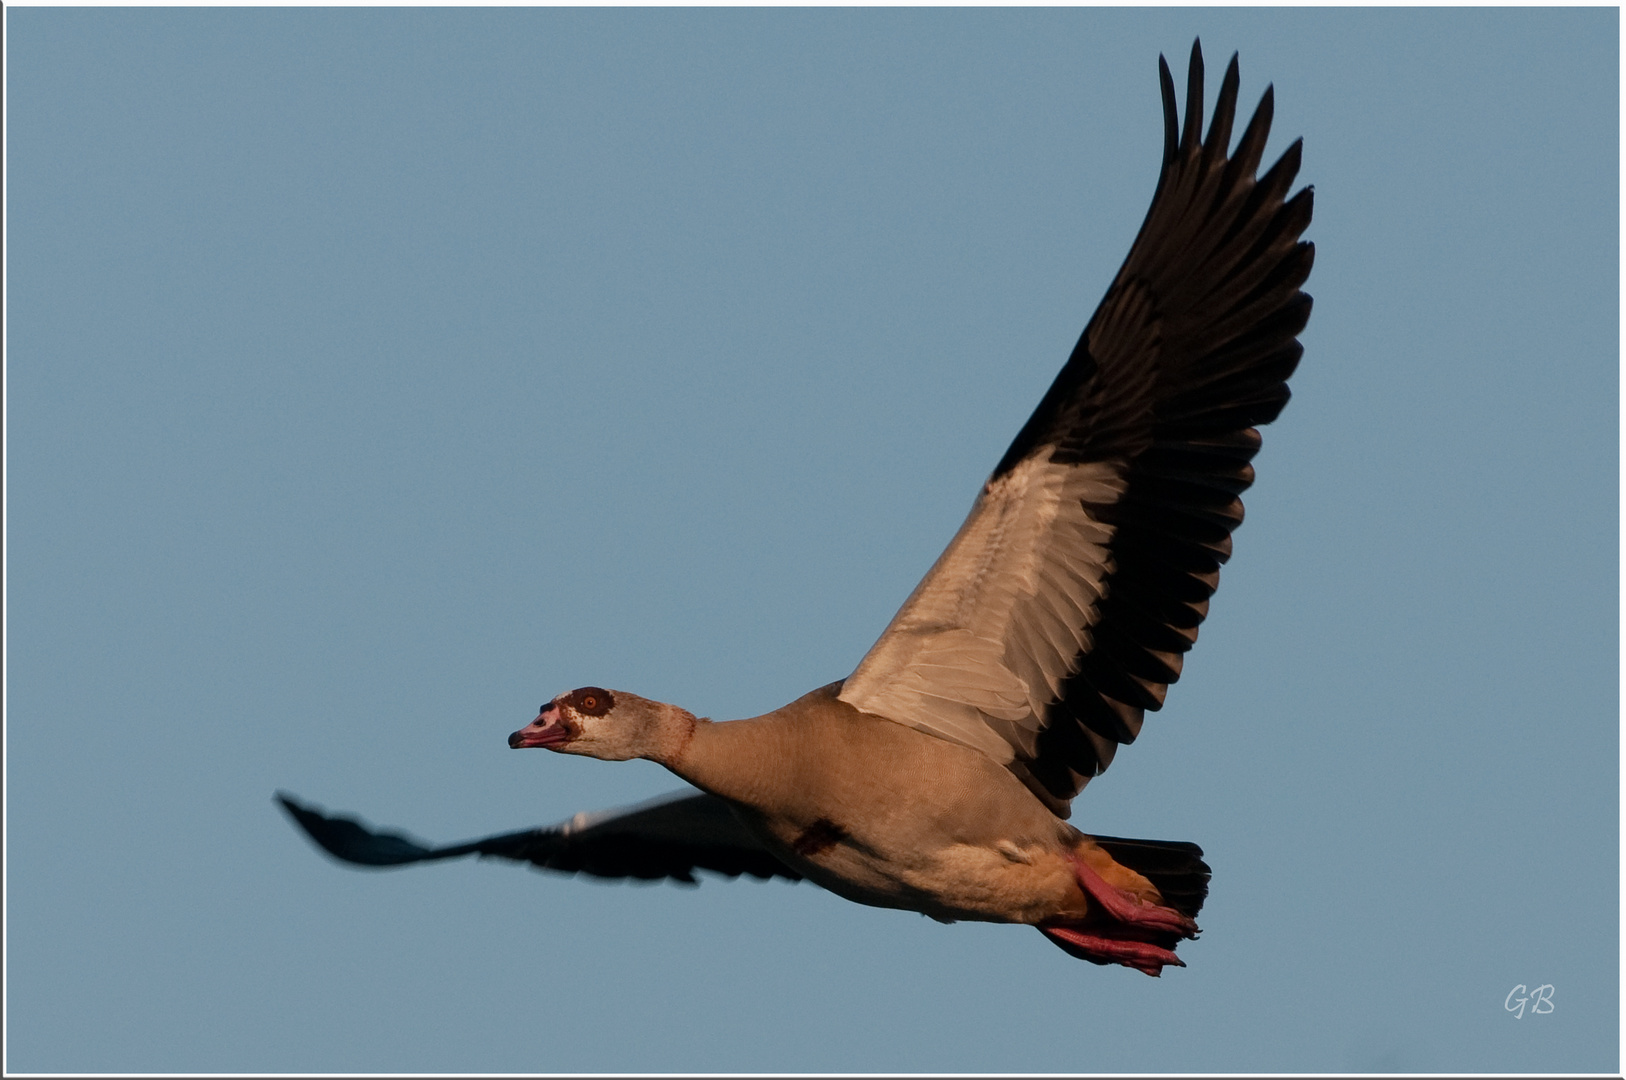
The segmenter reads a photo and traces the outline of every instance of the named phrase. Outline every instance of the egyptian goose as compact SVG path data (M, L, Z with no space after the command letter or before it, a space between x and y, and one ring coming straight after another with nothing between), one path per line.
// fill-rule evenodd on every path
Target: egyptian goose
M1228 64L1206 139L1202 138L1203 66L1199 43L1192 48L1183 128L1167 63L1159 57L1166 140L1157 192L1128 257L1060 374L981 490L964 525L853 673L762 717L718 723L624 691L585 687L554 697L508 744L611 760L652 759L702 792L438 849L279 797L291 815L326 851L353 864L393 865L479 853L601 876L692 880L695 869L809 880L858 903L920 912L937 919L1032 924L1073 956L1159 975L1181 940L1195 936L1210 873L1195 844L1088 836L1066 823L1072 798L1139 734L1145 710L1158 710L1196 637L1243 511L1238 495L1251 484L1259 431L1285 406L1312 300L1299 289L1311 270L1314 246L1298 239L1312 218L1312 188L1287 197L1300 163L1300 141L1256 179L1274 108L1271 88L1228 157L1238 85L1237 58Z

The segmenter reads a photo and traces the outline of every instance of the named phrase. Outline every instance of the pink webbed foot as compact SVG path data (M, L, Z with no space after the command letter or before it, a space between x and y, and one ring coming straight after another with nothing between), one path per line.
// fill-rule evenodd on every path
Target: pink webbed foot
M1119 964L1137 969L1150 976L1159 977L1164 965L1185 966L1173 951L1148 942L1128 938L1110 937L1069 927L1058 926L1044 927L1039 930L1070 955L1099 964Z
M1146 930L1172 933L1182 938L1194 937L1199 929L1194 920L1175 909L1145 902L1139 898L1106 882L1082 859L1075 855L1069 855L1076 879L1093 902L1097 903L1104 912L1119 923Z
M1037 927L1052 941L1071 955L1098 964L1120 964L1157 977L1165 965L1185 966L1172 950L1181 939L1194 937L1198 931L1196 922L1176 909L1148 902L1105 881L1087 862L1075 855L1068 856L1077 880L1094 908L1081 920L1062 921Z

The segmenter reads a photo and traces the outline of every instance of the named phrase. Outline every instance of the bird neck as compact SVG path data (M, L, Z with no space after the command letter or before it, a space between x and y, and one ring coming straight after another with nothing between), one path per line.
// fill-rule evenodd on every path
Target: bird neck
M651 702L654 706L653 715L645 726L645 744L637 756L657 762L675 772L679 771L675 764L685 759L698 727L709 725L709 721L697 718L691 713L677 706L663 703Z
M794 732L759 718L715 723L706 719L696 720L680 750L660 762L677 775L703 790L750 806L785 794L781 790L798 771L791 765L797 758Z

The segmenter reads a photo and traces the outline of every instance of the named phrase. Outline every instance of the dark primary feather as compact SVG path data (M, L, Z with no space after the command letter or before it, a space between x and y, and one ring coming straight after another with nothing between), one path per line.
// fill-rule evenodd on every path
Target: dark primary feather
M337 859L362 866L389 867L475 854L529 862L542 869L612 878L663 879L695 884L694 870L705 869L731 877L747 874L759 878L779 877L794 881L801 879L760 844L738 820L726 802L711 795L682 793L628 808L587 815L554 826L501 834L453 845L434 848L398 832L371 829L351 817L330 816L281 792L276 799L312 840Z
M1312 299L1300 290L1313 262L1314 246L1298 239L1312 218L1312 188L1286 198L1299 167L1301 144L1295 141L1265 175L1255 178L1274 113L1270 88L1229 156L1239 76L1234 55L1225 74L1206 140L1201 137L1203 65L1199 42L1192 48L1184 126L1179 121L1172 76L1160 57L1160 80L1165 113L1165 154L1156 194L1129 255L1060 374L996 468L996 479L1036 454L1058 463L1110 462L1126 478L1126 491L1116 503L1085 508L1115 528L1104 600L1077 669L1048 708L1034 754L1016 770L1059 813L1089 778L1107 766L1118 744L1134 741L1146 710L1159 709L1196 637L1244 510L1238 495L1252 483L1259 425L1273 421L1290 397L1286 382L1303 352L1296 338L1308 319Z

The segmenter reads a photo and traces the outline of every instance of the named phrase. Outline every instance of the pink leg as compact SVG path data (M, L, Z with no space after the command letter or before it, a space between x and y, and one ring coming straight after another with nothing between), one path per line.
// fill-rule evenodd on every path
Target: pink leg
M1194 937L1199 929L1194 920L1174 909L1144 902L1134 896L1107 883L1082 859L1075 855L1069 854L1076 878L1088 896L1099 905L1114 920L1133 927L1174 933L1181 937Z
M1043 933L1070 954L1098 963L1115 963L1135 968L1150 976L1158 977L1164 965L1185 966L1173 951L1147 942L1102 936L1071 928L1059 927L1039 927Z

